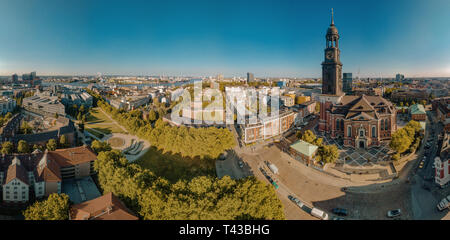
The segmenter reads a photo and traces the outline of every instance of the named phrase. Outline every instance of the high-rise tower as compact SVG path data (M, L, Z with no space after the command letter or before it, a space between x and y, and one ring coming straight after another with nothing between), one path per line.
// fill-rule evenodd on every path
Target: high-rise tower
M322 63L322 94L341 95L342 93L342 64L340 61L339 38L338 31L334 24L333 8L332 10L331 17L331 23L327 31L326 38L326 47L324 51L324 60Z

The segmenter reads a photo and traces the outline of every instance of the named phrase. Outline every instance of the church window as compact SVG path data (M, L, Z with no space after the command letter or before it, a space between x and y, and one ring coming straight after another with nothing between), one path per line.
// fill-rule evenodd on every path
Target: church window
M384 130L384 120L381 120L381 125L380 123L381 127L381 130Z
M376 127L374 126L372 126L372 137L376 137Z
M351 126L348 126L347 131L347 136L350 137L351 137Z

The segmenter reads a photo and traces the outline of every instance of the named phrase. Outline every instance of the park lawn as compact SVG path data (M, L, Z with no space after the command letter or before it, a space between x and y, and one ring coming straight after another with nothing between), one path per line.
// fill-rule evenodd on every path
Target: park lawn
M89 113L86 119L86 123L112 123L110 119L104 114L101 111L97 106L96 108L92 108L89 112Z
M100 139L104 137L102 136L97 132L90 130L92 129L86 128L85 127L85 131L86 131Z
M200 176L216 176L215 169L215 159L207 159L193 158L183 157L179 155L175 155L168 153L163 153L159 150L152 146L148 150L144 155L137 159L135 163L136 163L142 167L150 170L156 175L164 178L168 180L173 183L181 179L189 180L195 177Z
M124 132L120 127L115 124L89 124L85 126L87 127L85 128L90 128L101 132L105 134L118 133L124 133Z

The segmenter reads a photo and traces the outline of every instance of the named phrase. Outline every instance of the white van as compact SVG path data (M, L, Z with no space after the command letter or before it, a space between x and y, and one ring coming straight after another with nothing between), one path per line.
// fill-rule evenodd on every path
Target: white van
M329 219L328 214L321 210L316 208L313 208L311 211L311 215L312 215L318 218L323 220L327 220Z

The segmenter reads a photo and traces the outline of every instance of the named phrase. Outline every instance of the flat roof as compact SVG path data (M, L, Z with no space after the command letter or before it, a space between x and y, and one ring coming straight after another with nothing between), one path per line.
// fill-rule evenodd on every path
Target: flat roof
M90 176L84 178L78 179L64 179L62 183L62 192L68 195L70 200L75 204L77 204L97 198L101 196L101 194L93 180Z

